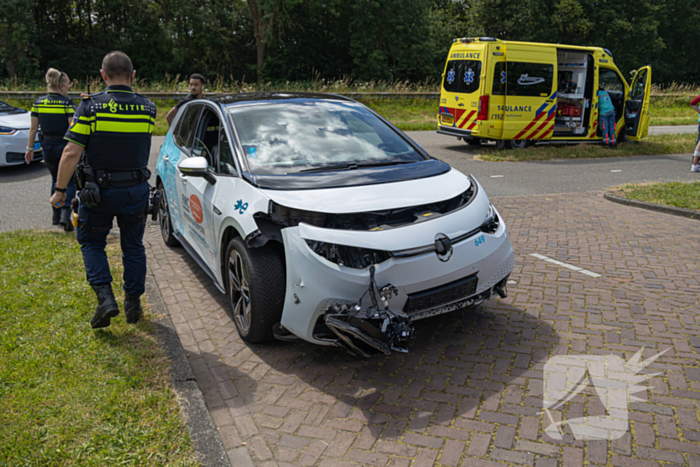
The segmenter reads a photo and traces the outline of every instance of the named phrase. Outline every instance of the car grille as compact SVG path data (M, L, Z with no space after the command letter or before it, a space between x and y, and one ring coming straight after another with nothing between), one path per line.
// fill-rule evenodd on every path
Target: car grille
M23 162L24 160L25 153L13 152L6 152L6 159L7 163ZM34 155L34 160L39 160L43 159L43 153L38 151Z
M477 286L478 279L475 273L474 275L431 289L409 295L403 310L406 313L411 313L437 307L455 302L466 298L475 293Z

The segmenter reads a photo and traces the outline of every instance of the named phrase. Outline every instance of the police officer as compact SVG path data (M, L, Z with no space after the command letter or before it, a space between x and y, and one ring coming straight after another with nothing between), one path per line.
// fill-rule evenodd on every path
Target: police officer
M120 312L111 288L112 279L105 251L106 239L115 216L119 225L124 271L123 275L125 296L124 306L127 323L135 323L143 316L139 297L145 292L146 257L143 240L150 188L147 181L150 176L147 166L157 107L151 101L134 93L130 86L136 74L130 59L124 52L115 51L106 55L102 62L101 75L107 85L104 93L84 97L77 110L72 124L64 137L68 141L60 165L54 194L50 204L59 207L65 202L65 191L69 180L85 149L85 169L77 173L84 173L84 182L81 189L77 239L81 246L88 281L97 295L98 305L91 322L92 328L103 328L110 325L110 320Z
M28 165L34 159L34 143L37 131L40 125L42 132L42 146L45 163L52 176L51 192L53 196L60 159L67 142L63 138L74 115L74 108L73 103L67 96L70 89L71 83L67 75L53 68L49 68L45 76L48 94L39 97L32 106L30 131L25 156L25 160ZM60 209L53 206L53 225L60 225L67 231L72 231L73 227L70 217L70 209L66 207ZM71 201L75 195L75 187L72 177L67 186L66 198Z

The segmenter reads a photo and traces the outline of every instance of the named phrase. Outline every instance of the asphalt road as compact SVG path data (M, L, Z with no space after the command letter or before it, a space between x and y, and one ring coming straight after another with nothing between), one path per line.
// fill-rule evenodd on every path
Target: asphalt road
M418 143L429 153L465 173L473 174L491 197L521 195L582 192L600 190L627 183L682 181L700 180L700 173L690 173L690 153L683 155L636 157L621 158L510 163L476 161L468 145L452 137L441 135L431 131L407 132ZM48 201L50 194L50 176L43 163L35 163L29 166L24 165L0 169L0 197L3 201L0 211L0 231L35 228L51 228L51 211ZM652 127L649 133L686 133L698 131L696 125L670 127ZM155 172L155 162L164 137L154 137L149 164L150 169Z

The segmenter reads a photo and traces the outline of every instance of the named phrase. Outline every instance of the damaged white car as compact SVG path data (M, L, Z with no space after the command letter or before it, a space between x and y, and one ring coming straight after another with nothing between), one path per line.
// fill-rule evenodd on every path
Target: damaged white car
M158 159L155 181L160 197L160 226L165 243L172 246L181 244L229 298L232 317L243 340L254 344L274 337L285 340L299 338L316 344L339 346L360 357L406 350L414 336L414 321L478 304L497 294L504 297L507 280L514 267L514 255L505 224L476 180L429 156L420 146L372 110L348 98L325 94L291 93L259 93L230 95L191 101L181 108L167 134Z

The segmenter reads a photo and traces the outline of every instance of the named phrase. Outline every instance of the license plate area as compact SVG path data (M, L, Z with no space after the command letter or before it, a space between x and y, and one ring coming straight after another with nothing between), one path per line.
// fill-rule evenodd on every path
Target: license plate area
M473 295L476 291L478 279L475 273L474 275L431 289L421 292L410 294L403 310L406 313L411 313L437 307L455 302Z
M454 123L454 119L453 115L449 114L441 114L441 122L444 124L452 125Z

